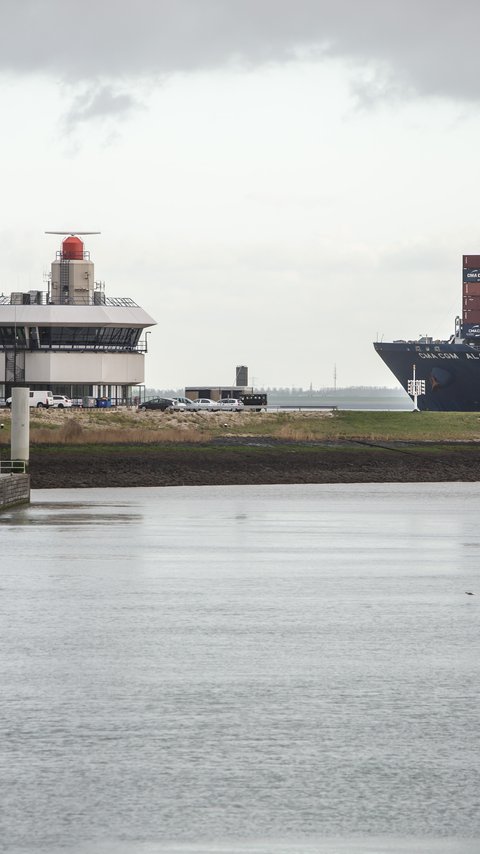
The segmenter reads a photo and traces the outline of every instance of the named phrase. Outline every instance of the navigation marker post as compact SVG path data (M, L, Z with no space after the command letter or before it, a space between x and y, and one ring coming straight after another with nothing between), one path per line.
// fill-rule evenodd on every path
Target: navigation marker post
M414 404L414 411L419 411L418 409L417 400L418 396L425 394L425 380L416 380L416 367L413 363L413 378L408 381L408 394L412 396Z

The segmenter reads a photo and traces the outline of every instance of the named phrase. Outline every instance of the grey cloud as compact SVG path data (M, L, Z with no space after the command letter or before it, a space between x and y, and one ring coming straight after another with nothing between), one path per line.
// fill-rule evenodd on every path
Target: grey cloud
M69 130L88 120L97 118L106 119L120 117L124 118L134 110L138 109L138 105L132 96L128 93L115 91L110 85L92 85L73 97L68 111L65 116L65 126Z
M314 57L330 56L346 59L358 67L371 67L373 76L358 80L358 90L366 100L387 95L392 91L476 101L480 96L480 64L477 39L480 23L480 5L472 0L323 0L136 0L86 0L81 4L66 0L2 0L0 15L0 71L19 73L46 73L70 82L125 80L209 68L217 68L233 62L257 65L266 62L286 62L302 55Z

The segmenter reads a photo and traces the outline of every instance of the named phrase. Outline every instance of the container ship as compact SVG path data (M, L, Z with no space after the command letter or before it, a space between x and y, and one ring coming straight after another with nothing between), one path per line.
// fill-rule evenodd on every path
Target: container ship
M373 347L403 387L414 399L419 410L428 411L480 411L480 255L463 255L462 294L462 316L455 319L455 333L447 340L436 340L430 337L422 337L414 341L396 340L392 342L376 342Z

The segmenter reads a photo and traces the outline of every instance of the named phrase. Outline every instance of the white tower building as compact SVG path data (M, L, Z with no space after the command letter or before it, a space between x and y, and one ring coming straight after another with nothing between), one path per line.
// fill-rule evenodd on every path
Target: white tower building
M129 297L106 297L103 285L95 282L94 266L78 233L67 233L51 267L50 287L48 291L13 292L9 295L0 294L0 396L9 396L13 386L27 386L33 389L46 389L75 398L104 397L115 403L130 403L133 387L144 383L144 361L146 349L144 330L157 323Z

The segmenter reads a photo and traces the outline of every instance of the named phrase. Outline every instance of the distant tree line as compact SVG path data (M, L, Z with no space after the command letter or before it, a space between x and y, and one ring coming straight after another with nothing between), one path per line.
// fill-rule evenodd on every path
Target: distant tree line
M309 398L328 395L336 395L341 396L347 394L356 396L382 394L388 394L405 393L400 387L370 386L347 386L345 387L325 387L317 389L304 389L300 387L260 387L256 390L267 394L272 401L278 396L282 398L295 397ZM145 388L145 394L146 398L159 396L168 397L184 396L184 389L163 389Z

